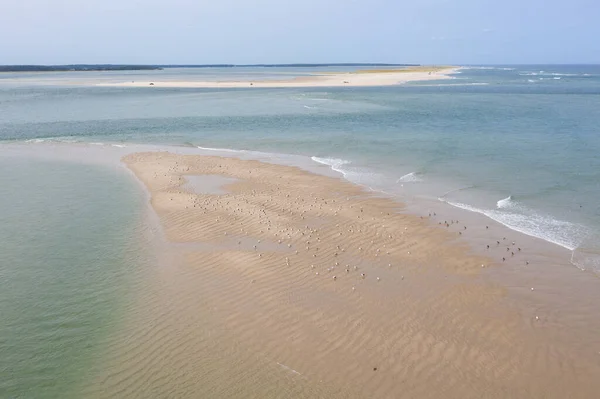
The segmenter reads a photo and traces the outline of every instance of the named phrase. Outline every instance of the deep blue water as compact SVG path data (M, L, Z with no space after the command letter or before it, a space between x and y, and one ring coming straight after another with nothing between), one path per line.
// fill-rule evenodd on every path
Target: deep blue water
M579 266L600 268L600 144L600 66L522 66L476 67L464 69L451 80L421 82L392 87L299 89L166 89L87 87L68 85L68 79L81 79L81 75L32 75L15 82L14 75L0 76L0 139L10 141L38 140L148 143L222 148L305 155L333 166L350 180L405 198L443 200L455 206L481 213L514 229L582 253ZM150 72L157 79L200 79L281 78L281 74L301 74L307 70L280 70L239 70L232 76L226 76L231 70L174 70ZM96 73L90 76L97 81L130 80L133 73ZM148 72L135 71L135 78Z

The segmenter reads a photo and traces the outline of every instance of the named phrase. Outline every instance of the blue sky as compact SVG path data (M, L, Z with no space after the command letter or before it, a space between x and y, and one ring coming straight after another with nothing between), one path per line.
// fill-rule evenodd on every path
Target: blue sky
M127 63L285 63L308 62L398 62L432 64L582 63L600 63L600 0L409 0L250 0L195 0L0 0L0 64Z

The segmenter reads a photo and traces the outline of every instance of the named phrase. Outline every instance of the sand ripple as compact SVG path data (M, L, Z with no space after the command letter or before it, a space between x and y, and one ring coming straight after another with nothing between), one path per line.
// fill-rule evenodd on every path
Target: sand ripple
M506 289L479 279L482 263L495 268L492 260L473 255L446 230L432 227L428 220L398 213L399 205L386 199L372 197L349 183L300 171L296 168L218 157L183 156L166 153L140 153L123 159L148 188L168 241L171 261L156 270L132 312L131 322L110 348L105 374L86 393L87 397L293 398L374 398L593 397L600 389L600 363L593 357L579 357L560 341L548 339L544 332L506 301ZM185 191L185 175L220 175L237 180L225 187L227 194L213 195Z

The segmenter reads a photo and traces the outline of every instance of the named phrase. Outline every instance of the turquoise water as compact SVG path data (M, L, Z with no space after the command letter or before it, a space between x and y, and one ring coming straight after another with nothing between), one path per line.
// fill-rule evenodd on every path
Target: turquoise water
M269 89L181 89L93 87L69 84L87 80L98 83L154 78L166 80L269 79L308 73L307 69L172 70L147 72L0 74L0 182L4 195L0 197L0 315L0 397L73 397L100 360L104 340L119 323L119 312L127 298L129 276L138 270L143 249L137 241L144 198L129 176L103 165L65 162L65 153L53 160L52 149L37 144L53 142L75 155L86 146L69 144L75 142L129 146L134 143L210 148L239 150L250 156L259 152L300 155L308 162L325 164L354 182L394 195L405 201L445 203L484 215L515 230L575 251L578 267L600 270L600 66L509 66L464 69L449 80L375 88ZM20 155L7 150L15 142L28 149ZM45 153L44 159L27 156L38 150Z
M0 198L0 316L0 398L78 398L78 389L89 380L102 361L103 343L119 324L121 309L127 301L131 276L139 266L141 246L135 240L144 198L128 176L112 172L104 167L34 159L26 159L0 154L0 182L3 194Z

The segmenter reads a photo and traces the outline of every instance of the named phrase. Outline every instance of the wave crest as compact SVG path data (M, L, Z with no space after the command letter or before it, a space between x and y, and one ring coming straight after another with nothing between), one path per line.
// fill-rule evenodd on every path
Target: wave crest
M498 207L496 208L504 209L512 207L515 205L512 195L511 195L506 198L499 200L496 205Z
M346 160L335 158L322 158L314 156L310 158L315 162L326 165L331 167L331 169L337 172L341 173L345 176L347 172L340 168L342 166L350 163L351 162Z
M412 183L421 182L424 180L423 179L419 177L417 172L412 172L405 175L404 175L397 180L396 183Z
M224 152L241 153L246 152L243 150L238 150L222 148L216 148L206 147L196 146L196 148L207 151L215 151Z

